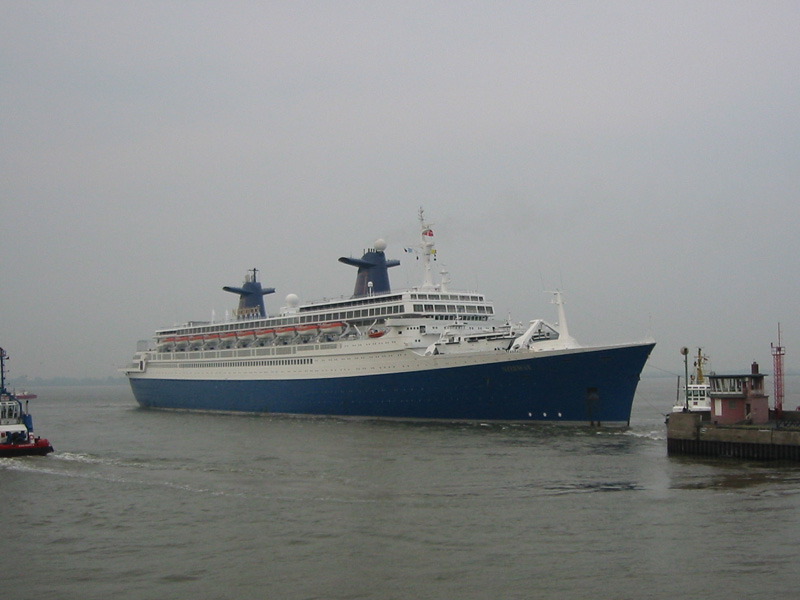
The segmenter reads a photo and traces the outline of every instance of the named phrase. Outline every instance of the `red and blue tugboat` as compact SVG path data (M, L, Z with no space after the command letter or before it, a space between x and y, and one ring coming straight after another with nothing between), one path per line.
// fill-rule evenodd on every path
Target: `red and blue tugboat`
M5 361L8 357L6 352L0 347L0 457L12 457L30 455L45 455L53 451L53 447L47 439L36 437L33 432L32 418L18 397L6 389L5 382Z

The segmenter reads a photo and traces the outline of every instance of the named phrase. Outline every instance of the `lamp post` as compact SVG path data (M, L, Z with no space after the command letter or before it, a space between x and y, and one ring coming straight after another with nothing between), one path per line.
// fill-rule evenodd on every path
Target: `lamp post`
M687 347L682 347L680 352L684 356L685 376L685 412L689 412L688 389L688 355L689 351Z

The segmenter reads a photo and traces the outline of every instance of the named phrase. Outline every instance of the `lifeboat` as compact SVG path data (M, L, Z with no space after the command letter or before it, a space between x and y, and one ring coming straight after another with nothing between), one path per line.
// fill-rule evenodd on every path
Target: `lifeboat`
M189 337L188 344L190 350L197 350L203 345L204 341L204 335L194 335Z
M224 332L219 335L220 342L220 346L224 348L230 348L236 343L237 339L237 333L230 331L228 332Z
M345 328L345 324L342 322L329 322L319 325L320 330L323 334L330 335L340 335L344 332Z
M294 337L297 333L297 329L293 326L288 326L286 327L282 327L275 330L275 334L278 338L282 339L286 339Z
M188 336L181 336L173 338L176 351L182 351L186 349L189 341Z
M252 329L248 331L242 331L238 332L237 336L238 340L238 346L246 346L253 342L256 338L255 333Z
M168 352L179 349L179 342L183 339L173 335L167 338L163 338L158 344L158 349L164 352Z
M217 347L220 343L220 339L219 334L208 334L204 336L204 344L206 348L213 349Z
M382 337L383 336L387 333L387 329L373 329L375 328L368 330L368 337L373 339Z
M266 340L272 340L275 336L275 329L259 329L254 332L256 337L259 341Z
M314 324L308 324L302 325L296 328L298 335L305 337L312 337L317 335L319 331L318 325Z

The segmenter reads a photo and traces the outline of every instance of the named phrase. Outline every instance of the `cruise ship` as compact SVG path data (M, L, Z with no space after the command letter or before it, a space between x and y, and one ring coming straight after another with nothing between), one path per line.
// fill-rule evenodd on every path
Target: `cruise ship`
M539 318L519 325L497 318L493 304L481 293L452 290L446 273L433 273L436 254L434 231L419 209L420 242L416 248L403 249L417 255L423 272L421 285L397 292L390 287L389 270L400 262L386 258L386 241L379 240L359 258L341 257L339 262L357 269L353 296L305 303L289 293L284 306L272 316L266 311L264 298L276 290L263 287L254 268L240 287L227 286L222 289L239 296L238 308L223 322L193 322L157 330L152 342L143 342L125 371L137 402L143 408L443 421L583 424L599 426L629 426L632 403L641 372L654 346L654 341L596 346L580 345L569 333L561 293L552 293L559 319L553 325Z

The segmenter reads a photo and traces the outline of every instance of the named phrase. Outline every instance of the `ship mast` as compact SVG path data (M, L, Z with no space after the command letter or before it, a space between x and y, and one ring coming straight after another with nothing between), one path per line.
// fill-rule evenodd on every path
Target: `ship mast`
M435 255L435 247L434 234L432 228L433 223L426 223L424 217L424 211L421 206L418 212L421 232L420 253L422 257L424 270L424 278L421 290L435 290L436 288L433 282L433 275L431 261L431 257Z
M694 363L695 371L695 378L694 383L700 385L704 384L704 376L703 367L704 363L708 361L708 357L702 354L702 349L698 347L697 357Z
M558 317L558 322L559 340L571 345L577 342L570 336L567 323L566 312L564 306L565 302L564 301L562 292L560 290L550 291L553 296L551 303L557 305Z

